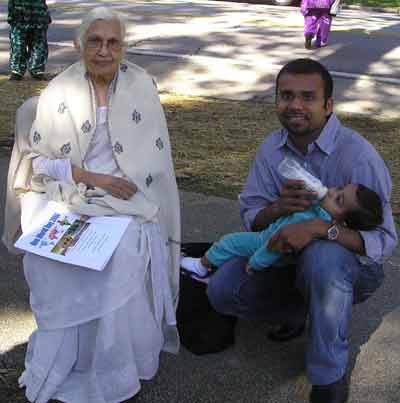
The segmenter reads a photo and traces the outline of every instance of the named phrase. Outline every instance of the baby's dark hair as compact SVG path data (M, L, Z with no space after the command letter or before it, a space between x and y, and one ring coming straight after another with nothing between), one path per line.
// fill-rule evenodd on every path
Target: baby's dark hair
M364 185L358 184L357 187L356 194L357 202L360 207L349 212L345 218L345 222L348 227L354 230L368 231L383 223L383 209L381 200L378 194Z

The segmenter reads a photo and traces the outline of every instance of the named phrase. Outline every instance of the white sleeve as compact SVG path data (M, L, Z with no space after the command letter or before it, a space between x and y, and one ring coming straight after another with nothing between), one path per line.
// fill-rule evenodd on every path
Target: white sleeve
M32 162L33 166L33 171L35 175L45 175L64 182L70 183L74 183L72 176L72 170L71 163L70 159L50 159L46 157L42 156L35 157Z

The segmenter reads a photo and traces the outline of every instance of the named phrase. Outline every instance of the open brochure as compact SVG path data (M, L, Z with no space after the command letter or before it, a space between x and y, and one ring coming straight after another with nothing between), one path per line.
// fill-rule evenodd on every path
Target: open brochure
M111 216L91 217L69 212L66 207L55 202L49 202L42 211L15 243L15 247L35 254L59 261L100 271L105 267L115 250L130 222L132 217L122 216Z

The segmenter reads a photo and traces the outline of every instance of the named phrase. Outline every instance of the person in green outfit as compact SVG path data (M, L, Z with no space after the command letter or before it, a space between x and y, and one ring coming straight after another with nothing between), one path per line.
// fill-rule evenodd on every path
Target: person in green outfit
M51 22L51 18L46 4L46 0L8 0L8 22L10 26L10 58L9 62L10 72L9 80L21 80L28 69L32 78L40 80L45 80L44 71L48 56L47 32L48 26Z

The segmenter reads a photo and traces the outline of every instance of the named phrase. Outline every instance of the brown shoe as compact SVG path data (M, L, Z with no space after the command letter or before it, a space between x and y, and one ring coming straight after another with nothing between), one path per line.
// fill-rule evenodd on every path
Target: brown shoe
M310 396L310 403L345 403L348 401L349 391L349 384L347 379L346 374L344 376L335 382L327 385L313 385L312 390Z

